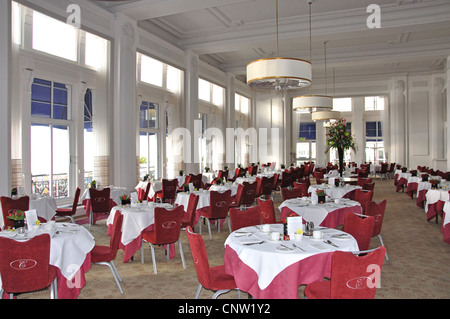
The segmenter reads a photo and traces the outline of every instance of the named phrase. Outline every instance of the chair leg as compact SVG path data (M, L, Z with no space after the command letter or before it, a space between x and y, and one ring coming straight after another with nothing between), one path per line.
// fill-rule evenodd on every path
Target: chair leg
M183 268L186 269L186 265L183 251L182 245L180 240L178 240L179 248L182 261Z
M74 220L73 216L68 216L73 224L75 224L75 220Z
M210 223L209 219L205 217L207 223L209 235L209 239L212 240L211 229Z
M199 284L195 295L195 299L198 299L199 297L200 291L201 293L202 286L203 285Z
M230 217L228 215L226 218L229 230L230 234L232 232L231 227L230 221Z
M103 262L95 263L101 265L105 265L109 267L112 273L121 294L124 294L124 292L120 283L121 279L115 266L113 262L114 261L109 262Z
M54 281L51 283L50 288L50 298L53 299L58 299L57 286L57 278L55 277Z
M149 244L151 248L152 259L154 274L157 274L156 260L154 247L153 244L149 243Z
M230 289L225 289L227 290L219 290L215 292L212 298L213 299L217 299L219 295L224 294L222 293L226 293L230 291Z
M381 236L379 233L377 236L380 242L381 246L385 246ZM388 258L387 249L385 255L386 261L389 261L389 256Z

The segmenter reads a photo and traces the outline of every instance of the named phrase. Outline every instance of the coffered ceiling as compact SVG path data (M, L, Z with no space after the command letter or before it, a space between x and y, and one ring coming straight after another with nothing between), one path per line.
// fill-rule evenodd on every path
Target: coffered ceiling
M313 79L324 79L324 41L326 43L328 77L333 69L337 78L342 78L359 76L364 77L370 76L383 77L401 73L416 73L445 69L447 58L450 54L450 0L314 0L311 6L312 12L312 51ZM152 0L100 1L90 0L113 13L120 12L138 21L139 26L155 34L178 47L198 53L201 59L224 71L235 73L241 80L245 81L246 64L256 59L276 56L276 0ZM309 30L309 7L308 0L278 0L279 20L279 56L310 59ZM380 7L380 28L369 28L367 20L373 21L373 12L367 9L373 3Z

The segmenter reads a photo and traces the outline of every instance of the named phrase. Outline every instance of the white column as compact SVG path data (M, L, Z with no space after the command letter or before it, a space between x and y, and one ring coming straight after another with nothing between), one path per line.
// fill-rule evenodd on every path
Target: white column
M186 53L185 87L185 128L190 132L190 143L186 143L189 137L186 135L184 142L183 152L185 152L187 147L190 147L190 157L185 164L185 172L195 174L199 173L200 169L199 162L197 133L194 128L194 120L198 119L198 78L199 60L198 55L189 50Z
M2 44L0 47L0 115L0 147L2 151L0 153L0 180L2 181L0 184L0 195L10 196L11 180L11 137L10 112L11 98L10 94L11 90L11 69L10 65L11 55L11 1L0 1L0 43Z
M232 139L231 137L227 138L226 129L229 128L235 129L235 75L231 73L227 73L226 101L224 109L224 129L223 133L224 141L224 163L229 169L231 171L236 168L234 161L235 156L230 156L229 152L232 152L234 155L235 148L234 143L234 136ZM227 157L234 160L231 161L227 161Z
M354 161L359 164L366 161L365 154L365 146L366 140L365 127L364 116L363 118L364 110L364 97L356 97L352 99L353 104L352 107L353 114L352 125L352 135L355 137L356 147L357 148L355 154Z
M438 77L433 80L432 86L431 101L430 117L431 116L431 146L432 164L435 169L446 169L439 167L440 162L445 158L444 150L445 152L444 137L445 132L444 105L444 95L445 81L442 77Z
M447 163L447 171L450 171L450 146L448 145L450 142L450 55L447 59L446 81L446 115L447 113L446 122L446 137L447 151L445 155L446 155Z
M136 36L136 22L121 14L117 14L115 24L114 63L114 81L113 90L114 94L113 121L114 125L111 131L113 136L114 143L112 147L113 152L114 180L114 184L119 186L126 187L131 191L136 185L136 158L138 155L136 151L136 109Z
M405 116L406 108L405 92L406 82L402 79L393 79L391 90L391 101L390 105L391 119L391 148L392 162L407 167L408 164L406 160L406 138L405 134L406 130Z
M328 153L326 153L327 144L326 133L327 135L327 130L324 126L324 121L317 121L316 124L316 166L319 167L326 167L326 166L328 162ZM334 149L332 149L331 152L334 152Z
M292 99L287 97L286 91L284 93L283 102L282 106L283 106L284 119L283 132L284 139L283 140L284 146L283 144L284 154L284 163L286 164L287 168L294 160L293 156L291 156L292 147L291 143L292 137L292 119L293 115L292 104Z

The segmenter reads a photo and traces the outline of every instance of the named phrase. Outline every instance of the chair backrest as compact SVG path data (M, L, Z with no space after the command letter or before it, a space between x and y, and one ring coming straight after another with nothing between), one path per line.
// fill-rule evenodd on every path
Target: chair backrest
M276 220L274 206L273 200L270 199L264 200L257 198L258 206L260 207L261 211L261 216L262 224L272 224L276 223Z
M142 196L144 197L140 200L145 201L148 199L149 192L151 187L151 183L149 182L147 182L147 184L144 196Z
M302 197L303 195L303 189L298 187L295 187L291 189L285 188L281 188L281 192L283 200L285 200L293 198Z
M177 206L173 209L167 209L163 207L156 207L154 211L155 219L154 226L155 238L155 242L152 244L169 244L178 241L181 227L182 219L184 212L184 206Z
M202 188L202 173L195 175L190 174L191 177L190 182L191 183L193 184L194 188L198 189Z
M283 171L282 173L281 182L281 186L282 188L291 187L293 182L293 177L291 172L289 171Z
M178 181L177 179L170 180L166 179L163 179L162 182L162 195L163 199L173 199L175 198L177 189Z
M1 204L4 223L5 228L6 227L14 227L14 221L6 218L11 211L17 210L25 211L29 210L29 206L30 200L29 196L23 196L17 199L15 199L8 197L2 196L0 199Z
M270 195L273 189L273 185L275 177L276 176L269 177L265 177L265 176L261 178L260 186L260 190L259 195Z
M372 179L370 178L366 178L358 177L357 181L357 185L363 187L364 184L368 183L372 183Z
M386 199L378 203L373 201L368 202L366 206L365 215L374 217L375 223L374 222L374 227L372 235L372 237L376 236L380 234L384 217L386 206L387 201Z
M189 243L192 256L197 275L198 281L204 288L209 289L211 285L210 267L205 246L204 241L201 235L194 233L191 226L186 227L186 232Z
M109 212L110 210L110 188L105 188L101 190L90 188L89 189L90 196L91 202L92 212L96 213L97 212Z
M298 197L308 196L308 189L309 187L307 183L302 183L294 182L293 184L294 188L300 188L302 191L301 196Z
M229 212L230 216L231 227L232 231L238 230L238 229L250 226L261 225L261 209L259 206L255 206L242 211L238 208L231 208Z
M277 188L277 186L279 178L279 174L274 174L273 176L274 178L273 183L272 187L273 186L272 190L276 190Z
M331 279L330 283L331 289L331 299L372 299L375 297L377 285L380 279L377 275L381 275L381 269L383 265L384 256L386 251L385 247L382 246L364 256L355 255L351 252L335 251L332 257ZM376 272L373 266L379 266Z
M210 191L210 205L209 207L212 218L226 218L228 213L228 211L231 201L231 190L226 190L226 191L222 193L217 191Z
M47 234L43 234L34 237L26 241L17 241L13 239L4 238L0 238L0 269L2 284L2 289L6 292L11 293L15 293L39 290L48 286L49 278L50 242L50 236Z
M123 216L118 210L115 214L113 224L113 231L110 237L111 258L111 260L115 259L120 242L122 233Z
M364 213L365 209L365 208L368 202L372 201L373 195L373 191L365 191L360 189L356 189L354 195L354 200L360 203Z
M183 227L189 226L193 227L194 219L195 219L195 215L199 199L199 196L194 194L195 193L190 193L187 210L185 214L184 213L182 219Z
M360 216L350 212L345 215L345 220L344 224L343 231L348 233L353 236L356 240L358 244L360 250L365 250L369 249L369 247L372 236L375 221L374 217L370 216Z
M371 182L373 183L365 183L362 187L362 189L368 191L372 191L374 190L375 182Z
M81 191L80 187L77 187L75 194L72 208L72 212L75 213L76 213L81 192Z
M243 182L243 188L241 202L242 205L252 205L257 195L256 191L257 185L257 183L255 182L251 183L247 182Z

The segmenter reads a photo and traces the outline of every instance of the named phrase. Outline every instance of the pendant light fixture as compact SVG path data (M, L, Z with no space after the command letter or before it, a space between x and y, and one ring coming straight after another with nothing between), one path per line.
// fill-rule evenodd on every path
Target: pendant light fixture
M249 63L247 66L247 83L251 88L278 90L276 91L303 88L311 85L311 80L312 74L310 61L294 58L279 57L278 28L278 0L276 0L276 37L277 57L273 58L267 58L259 59Z
M303 112L326 111L331 111L333 107L333 101L331 97L326 95L313 95L312 92L312 86L310 86L311 91L310 95L305 95L293 98L293 109L298 112ZM311 9L312 1L309 1L309 17L310 39L310 59L312 62L312 44ZM325 73L326 71L326 65L325 67Z

